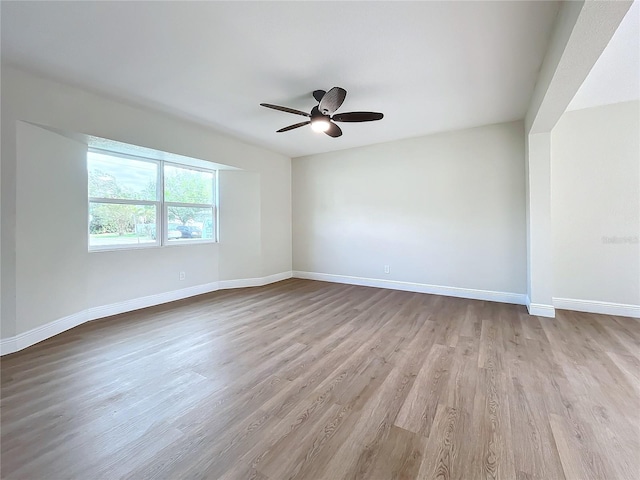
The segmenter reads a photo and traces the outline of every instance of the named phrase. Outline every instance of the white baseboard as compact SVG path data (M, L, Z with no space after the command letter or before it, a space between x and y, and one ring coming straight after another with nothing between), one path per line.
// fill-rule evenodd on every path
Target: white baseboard
M541 304L535 303L531 303L527 296L527 304L526 302L527 309L530 315L539 316L550 318L555 318L556 315L554 306L552 305Z
M58 334L82 324L87 321L87 310L83 311L67 316L15 336L0 341L0 355L4 355L16 352L54 336Z
M153 295L137 298L102 306L87 308L87 321L98 319L127 312L162 304L206 293L217 291L219 288L219 282L214 282L206 284L199 285Z
M307 279L347 284L373 287L407 291L480 300L522 305L526 304L526 295L514 293L444 286L398 281L339 275L312 272L294 271L292 275L296 278Z
M284 280L292 277L293 273L290 271L276 274L265 277L231 280L225 280L219 281L219 289L229 289L262 286L268 284Z
M0 356L12 353L18 351L16 340L16 336L4 339L0 340Z
M18 335L0 340L0 356L16 352L54 336L65 331L92 320L162 304L190 297L223 289L260 286L291 278L293 273L289 271L263 277L215 282L128 300L98 307L92 307L82 311L53 321Z
M622 316L634 318L640 318L640 305L624 304L598 301L574 299L560 298L553 297L554 306L559 309L609 315Z

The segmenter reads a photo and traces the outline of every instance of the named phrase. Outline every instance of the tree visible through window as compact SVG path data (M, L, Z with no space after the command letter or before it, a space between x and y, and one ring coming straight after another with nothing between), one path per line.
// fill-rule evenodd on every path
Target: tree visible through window
M206 171L169 164L164 165L164 197L167 221L169 232L177 230L181 232L181 237L168 236L168 241L174 241L186 238L200 238L213 240L214 236L214 203L213 196L214 172Z
M89 200L89 247L93 250L173 244L215 240L215 206L214 201L215 171L168 163L159 160L145 159L98 151L89 151L87 159Z

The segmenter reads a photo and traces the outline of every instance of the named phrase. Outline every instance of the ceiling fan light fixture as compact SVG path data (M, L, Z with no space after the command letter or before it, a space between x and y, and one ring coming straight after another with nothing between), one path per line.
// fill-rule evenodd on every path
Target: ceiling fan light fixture
M316 118L311 121L311 125L312 129L316 132L326 132L330 127L330 122L325 118Z
M310 125L315 132L324 133L329 136L335 138L342 136L343 132L336 122L368 122L382 119L384 114L377 112L369 112L363 111L342 113L333 115L336 110L341 106L346 96L346 90L340 87L334 87L326 92L323 90L314 90L313 95L314 99L319 102L309 113L287 107L265 103L259 105L272 109L307 117L308 120L284 127L276 131L276 133L285 132L305 126Z

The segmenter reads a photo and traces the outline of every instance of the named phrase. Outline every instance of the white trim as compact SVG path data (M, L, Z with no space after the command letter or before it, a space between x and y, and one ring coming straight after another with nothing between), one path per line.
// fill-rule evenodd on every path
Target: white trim
M312 272L294 271L293 276L298 278L365 286L439 295L490 301L522 305L526 304L527 295L515 293L464 288L398 281L339 275Z
M115 204L122 205L132 205L159 206L161 202L159 201L141 200L133 199L115 198L93 197L89 197L89 203Z
M59 319L15 336L0 340L0 355L5 355L16 352L54 336L89 321L114 315L174 301L223 289L256 286L260 286L284 280L292 277L292 272L288 271L263 277L215 282L185 288L96 307L92 307L77 313Z
M0 340L0 356L6 355L18 351L16 343L16 337L8 337L10 338Z
M219 289L218 282L213 282L207 284L199 285L162 293L128 300L107 305L92 307L87 309L87 321L93 320L136 310L166 303L202 294L213 292Z
M0 343L0 355L4 355L16 352L30 346L52 337L58 334L82 324L87 321L86 310L67 316L7 339L3 339Z
M634 318L640 318L640 305L624 304L589 300L561 298L553 297L554 306L559 309L609 315L622 316Z
M293 276L293 272L289 271L272 275L265 277L230 280L225 280L219 281L219 289L229 289L250 287L261 286L290 278Z
M550 305L533 303L527 303L527 309L530 315L545 317L550 318L555 318L556 315L554 306Z

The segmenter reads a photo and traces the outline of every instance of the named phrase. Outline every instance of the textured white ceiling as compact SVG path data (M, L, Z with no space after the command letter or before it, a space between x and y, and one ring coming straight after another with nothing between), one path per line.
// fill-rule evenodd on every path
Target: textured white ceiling
M439 132L524 118L558 8L558 2L535 1L491 2L42 2L1 2L2 60L95 91L191 119L250 142L294 157ZM260 107L262 101L308 111L315 105L311 91L339 85L349 91L341 112L365 110L382 111L386 117L377 123L341 124L344 135L336 140L305 127L285 133L274 133L277 129L300 121L304 118Z
M627 13L605 49L595 64L569 105L567 110L575 110L640 99L640 2L635 1Z

